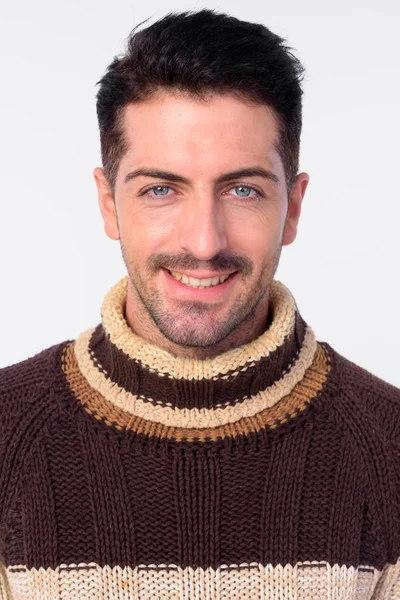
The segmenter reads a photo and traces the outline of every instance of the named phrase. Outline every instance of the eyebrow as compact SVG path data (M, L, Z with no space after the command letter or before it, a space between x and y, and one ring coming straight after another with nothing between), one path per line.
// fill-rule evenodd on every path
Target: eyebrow
M271 171L262 167L253 167L249 168L241 169L226 173L218 177L215 181L216 184L224 183L234 179L239 179L245 177L262 177L278 184L280 183L278 176ZM191 184L190 180L180 175L170 172L162 170L145 168L141 168L128 173L124 179L124 183L127 183L133 179L141 176L167 180L178 183Z

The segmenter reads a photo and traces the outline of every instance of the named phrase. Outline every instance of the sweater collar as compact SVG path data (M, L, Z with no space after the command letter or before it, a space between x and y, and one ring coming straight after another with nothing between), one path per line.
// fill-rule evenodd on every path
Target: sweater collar
M135 416L171 426L204 428L231 423L243 418L251 417L273 405L289 393L302 378L314 359L317 345L313 332L300 315L292 295L282 283L275 280L271 284L269 306L270 316L268 329L255 340L210 359L177 358L133 333L125 318L125 310L128 276L124 276L105 296L101 310L101 323L81 334L74 344L75 357L80 372L91 387L107 402Z

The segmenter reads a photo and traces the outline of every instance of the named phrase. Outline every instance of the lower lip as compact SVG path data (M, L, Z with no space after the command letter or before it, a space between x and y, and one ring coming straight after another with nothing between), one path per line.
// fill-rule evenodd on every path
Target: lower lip
M160 269L164 273L166 284L172 288L176 295L183 299L200 300L217 300L227 293L235 280L238 272L236 272L229 276L223 283L213 286L201 289L188 286L175 279L165 268Z

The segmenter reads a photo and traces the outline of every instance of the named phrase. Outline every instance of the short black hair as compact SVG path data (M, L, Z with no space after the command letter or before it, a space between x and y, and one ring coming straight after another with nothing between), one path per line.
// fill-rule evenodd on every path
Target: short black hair
M100 85L97 95L97 114L99 125L103 169L114 194L116 177L120 161L128 148L123 133L123 109L128 104L143 101L164 89L184 92L203 97L208 93L234 94L246 101L267 105L274 109L278 124L278 150L284 166L288 191L295 180L299 166L300 137L302 124L302 94L301 83L305 69L283 39L261 24L244 21L232 16L209 9L197 11L170 13L144 29L137 31L141 23L133 29L128 38L126 54L113 59L102 78L96 84Z

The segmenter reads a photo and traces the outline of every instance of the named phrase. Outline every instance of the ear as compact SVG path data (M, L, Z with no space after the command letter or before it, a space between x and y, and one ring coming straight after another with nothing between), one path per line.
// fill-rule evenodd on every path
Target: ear
M97 195L101 213L104 223L104 230L111 240L119 240L119 234L116 207L110 185L103 171L100 167L96 167L93 173L97 188Z
M309 180L309 175L306 173L300 173L296 178L289 195L289 200L288 211L286 219L283 237L282 241L282 245L289 245L295 240L297 233L297 227L301 211L302 202L304 197Z

